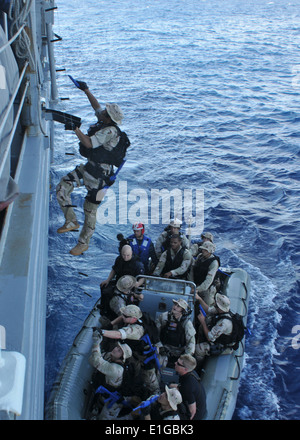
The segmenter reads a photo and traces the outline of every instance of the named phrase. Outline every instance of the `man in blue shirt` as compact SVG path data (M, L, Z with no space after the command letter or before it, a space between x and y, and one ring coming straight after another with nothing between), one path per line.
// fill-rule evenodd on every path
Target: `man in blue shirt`
M152 241L149 237L144 234L145 230L145 227L143 223L135 223L132 227L134 233L127 238L127 240L133 251L133 254L137 256L144 266L146 275L152 273L151 267L155 267L158 261L155 250L154 245ZM151 258L151 266L149 263L149 258Z

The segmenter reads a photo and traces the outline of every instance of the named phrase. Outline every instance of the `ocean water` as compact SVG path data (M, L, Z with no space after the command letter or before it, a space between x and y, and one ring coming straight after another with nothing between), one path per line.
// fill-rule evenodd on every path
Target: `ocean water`
M64 39L55 45L57 68L67 69L57 74L60 98L59 109L82 117L84 132L96 119L84 94L73 86L67 75L86 81L100 103L117 102L124 111L123 128L128 134L132 143L127 156L127 161L112 189L116 199L116 223L98 224L87 253L79 257L70 256L69 250L76 244L78 233L58 235L55 230L64 223L56 201L55 188L61 177L82 162L75 135L57 124L51 176L50 224L49 233L49 282L47 312L46 373L45 389L47 398L62 361L82 323L99 296L99 283L106 278L117 255L117 233L131 234L131 215L143 215L146 222L146 233L155 240L165 225L162 218L156 224L151 210L153 190L199 191L204 194L203 227L214 234L217 251L223 266L242 267L250 274L252 283L248 322L251 333L246 342L247 357L243 371L234 419L249 420L292 420L300 418L300 358L299 238L300 228L299 190L300 84L300 1L234 0L140 0L136 2L125 0L97 1L57 0L58 10L55 14L55 31ZM81 188L73 192L79 223L83 221L82 206L86 190ZM113 212L114 199L105 205L107 212ZM171 214L183 214L179 208L171 206ZM200 238L201 223L196 230L194 238ZM200 214L194 202L194 215ZM185 214L183 228L189 224ZM124 187L128 200L124 202Z

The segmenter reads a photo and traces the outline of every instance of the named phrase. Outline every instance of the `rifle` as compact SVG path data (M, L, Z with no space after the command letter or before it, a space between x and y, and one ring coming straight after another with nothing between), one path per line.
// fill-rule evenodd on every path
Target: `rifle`
M120 393L116 391L112 392L111 392L108 390L103 386L99 386L95 392L96 393L104 394L108 394L110 396L104 400L104 404L108 402L108 406L106 407L110 408L116 403L120 403L124 406L128 406L128 407L132 408L129 402L126 401Z
M109 188L115 181L117 176L124 164L125 164L126 160L123 160L121 164L113 175L109 177L110 184L106 184L103 188L98 191L97 196L97 201L102 201L106 193Z
M206 317L206 313L201 305L199 303L199 309L202 313L204 316L205 317Z
M65 129L68 130L73 130L75 126L76 127L80 127L81 125L81 118L78 117L70 114L51 109L49 109L45 108L45 112L52 115L47 118L46 116L46 119L56 121L65 125Z
M138 407L134 408L133 411L134 411L145 408L149 406L157 400L158 400L158 399L160 395L158 394L159 395L155 395L151 397L145 401L141 403Z
M151 353L152 355L146 358L144 362L145 365L153 359L155 359L155 362L158 369L159 371L161 368L161 366L158 359L157 354L156 347L153 346L151 342L150 338L148 334L145 334L141 339L150 347L149 350L144 351L143 354L146 355Z
M113 184L114 183L116 179L118 174L122 168L126 161L127 160L123 160L121 164L117 169L115 173L109 178L110 182L113 182L110 184ZM105 189L109 188L110 185L106 185L103 189Z

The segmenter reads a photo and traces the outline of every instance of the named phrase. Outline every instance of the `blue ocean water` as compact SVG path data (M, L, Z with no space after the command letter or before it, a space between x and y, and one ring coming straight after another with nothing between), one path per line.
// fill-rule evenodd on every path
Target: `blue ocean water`
M204 229L213 232L222 266L243 267L251 275L252 287L248 321L251 334L246 343L247 357L243 372L234 418L245 420L300 419L299 352L300 342L299 253L299 142L300 124L299 107L300 85L300 1L234 0L140 0L136 2L112 0L108 3L101 1L57 0L56 31L64 39L56 45L56 66L67 70L57 74L60 98L70 98L60 102L59 109L83 117L83 131L96 120L86 97L68 80L67 73L86 82L101 104L117 102L124 111L123 129L127 132L132 142L126 163L113 187L118 204L119 181L127 185L129 212L139 194L147 193L150 211L152 189L204 190ZM99 296L99 283L106 278L117 254L117 233L130 234L130 221L113 224L98 224L88 252L79 257L70 256L69 251L76 243L78 233L56 235L56 229L64 223L55 198L55 187L60 178L81 162L75 135L57 125L52 176L49 235L49 281L47 315L46 367L46 399L66 353L89 311ZM73 193L79 221L83 220L82 208L85 191L79 188ZM165 225L152 223L150 213L145 231L155 240Z

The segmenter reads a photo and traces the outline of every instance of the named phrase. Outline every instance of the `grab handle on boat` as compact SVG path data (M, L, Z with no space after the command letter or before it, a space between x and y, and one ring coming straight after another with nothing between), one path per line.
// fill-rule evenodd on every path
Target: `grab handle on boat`
M247 299L248 295L248 290L246 285L245 282L242 282L243 285L245 289L246 295L245 301Z
M240 376L241 370L238 358L240 356L235 355L235 360L237 364L238 368L238 373L237 377L230 377L231 380L238 380Z
M240 354L235 354L235 356L236 358L243 357L245 352L245 347L243 341L243 339L240 343L240 344L242 347L242 353Z
M248 296L248 290L246 285L243 281L242 284L244 287L246 295L245 298L241 298L241 299L243 303L245 308L245 312L244 315L241 316L245 317L248 313L248 311L246 303Z

